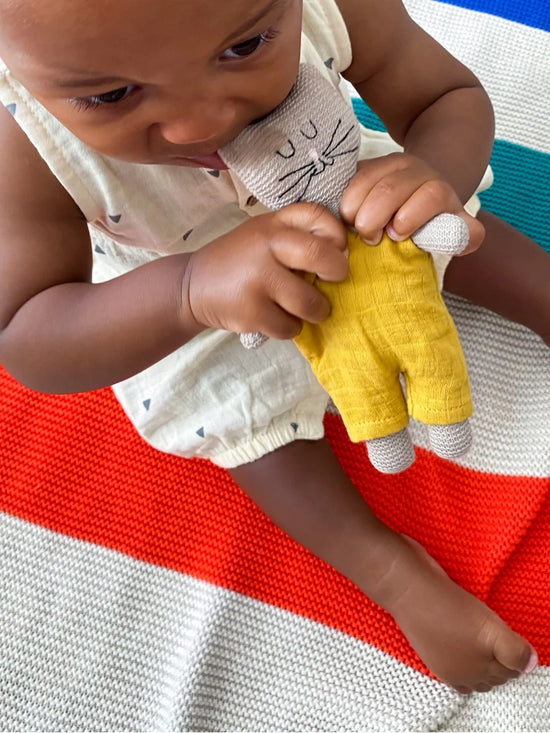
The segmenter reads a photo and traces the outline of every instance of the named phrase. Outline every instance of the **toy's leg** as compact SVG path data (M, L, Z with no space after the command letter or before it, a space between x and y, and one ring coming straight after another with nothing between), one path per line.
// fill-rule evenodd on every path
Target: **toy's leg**
M436 455L446 459L453 459L465 454L473 442L469 418L472 413L472 404L465 360L458 338L449 315L446 311L440 321L433 320L434 330L426 334L432 339L425 342L425 359L415 360L412 347L402 350L405 367L404 371L410 415L427 426L431 446Z
M487 211L480 211L478 217L486 229L486 239L477 251L467 256L454 258L448 266L444 281L444 288L511 320L526 326L543 338L550 346L550 254L522 233Z
M407 428L406 427L399 431L383 437L373 439L366 441L366 446L369 459L374 467L380 472L388 474L394 474L406 470L414 461L415 457L414 448Z
M443 458L450 459L457 458L465 454L471 446L472 442L472 432L469 419L463 421L446 425L428 425L430 443L433 450L437 455Z

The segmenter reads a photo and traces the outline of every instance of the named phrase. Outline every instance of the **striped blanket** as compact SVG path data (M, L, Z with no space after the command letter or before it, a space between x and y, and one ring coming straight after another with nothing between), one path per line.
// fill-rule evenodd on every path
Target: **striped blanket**
M420 426L412 426L418 457L412 469L394 478L373 473L360 446L350 445L338 415L326 415L327 435L344 466L377 513L392 526L418 539L457 581L484 600L537 648L541 664L532 674L487 694L462 696L432 678L389 617L362 596L354 586L287 538L256 510L223 471L203 461L187 461L155 452L136 436L109 389L68 397L43 396L26 390L0 371L0 730L71 730L492 731L550 730L550 360L548 351L532 333L456 298L448 298L469 364L475 407L475 447L456 465L431 455ZM492 160L497 182L483 197L484 204L550 249L550 5L547 0L406 0L412 16L477 73L495 101L498 137ZM359 102L356 113L375 126L371 113Z

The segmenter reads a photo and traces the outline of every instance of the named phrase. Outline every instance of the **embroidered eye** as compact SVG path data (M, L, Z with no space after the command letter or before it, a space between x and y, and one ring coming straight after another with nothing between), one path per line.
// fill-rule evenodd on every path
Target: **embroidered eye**
M282 150L277 150L277 155L283 158L288 159L292 158L296 154L296 149L294 145L290 139L286 142L288 143L288 148L286 151L281 149Z
M117 103L122 101L138 88L132 85L127 85L129 86L122 87L100 94L82 98L76 97L71 99L70 101L80 108L88 109Z
M300 129L300 132L305 138L310 140L315 138L318 134L318 130L312 120L309 120L309 126L304 129Z
M222 52L219 58L226 59L234 59L245 58L252 55L264 45L275 38L279 33L273 29L268 29L260 34L235 45Z

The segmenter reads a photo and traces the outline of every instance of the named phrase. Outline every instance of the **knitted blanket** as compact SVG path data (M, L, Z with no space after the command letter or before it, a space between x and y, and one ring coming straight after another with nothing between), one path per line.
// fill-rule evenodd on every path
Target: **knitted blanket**
M543 731L550 726L550 355L532 333L455 297L447 301L458 326L470 372L475 408L475 446L466 458L454 464L431 455L420 426L412 426L418 460L408 472L391 478L372 471L362 447L349 443L338 415L326 414L326 433L339 458L375 511L391 526L418 539L458 582L481 598L536 647L541 665L531 674L486 694L460 695L432 678L389 618L342 577L287 538L260 513L221 470L204 461L180 459L154 451L136 435L109 389L67 397L38 395L19 386L3 371L0 377L0 730L183 730L380 731ZM498 136L492 161L497 182L483 197L484 205L525 231L550 251L550 6L546 0L406 0L412 16L479 75L495 103ZM370 124L379 124L361 102L355 112Z

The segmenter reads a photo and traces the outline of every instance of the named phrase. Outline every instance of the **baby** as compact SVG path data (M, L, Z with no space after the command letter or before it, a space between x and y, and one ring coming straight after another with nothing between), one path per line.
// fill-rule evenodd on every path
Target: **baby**
M455 584L416 543L390 530L373 515L334 457L322 435L327 397L291 340L306 322L318 323L328 316L331 305L300 271L337 283L347 275L345 223L374 246L386 231L395 240L404 239L440 212L458 213L469 227L469 253L439 267L447 288L533 329L549 343L550 259L536 244L480 208L475 194L490 158L493 133L492 107L476 78L411 21L400 0L159 0L153 3L115 0L0 0L0 107L1 215L0 363L24 384L44 392L77 392L111 385L139 432L156 447L183 456L203 456L228 469L235 481L284 531L353 581L365 594L391 614L421 658L438 678L462 692L485 691L535 667L536 651L481 602ZM342 222L318 206L298 202L272 213L260 205L217 153L251 123L266 116L285 99L294 84L301 60L317 67L336 86L343 75L381 118L392 137L363 130L359 166L340 202ZM270 338L260 350L244 351L238 333L261 332Z

